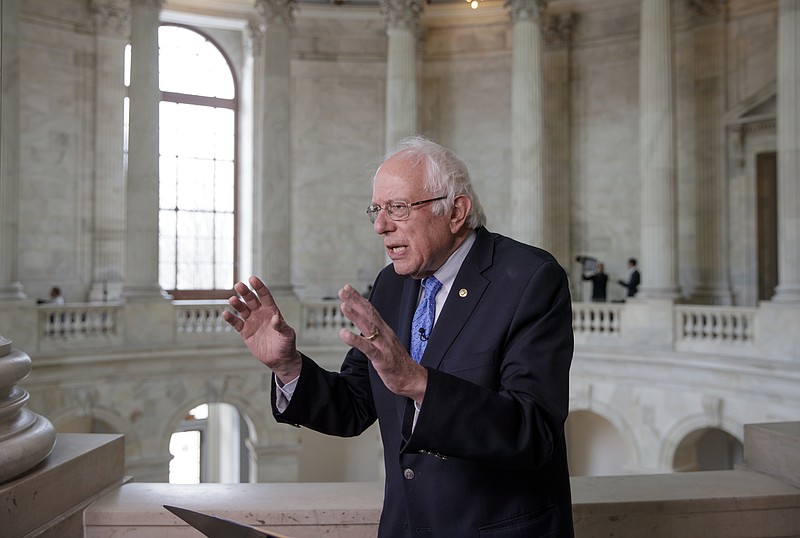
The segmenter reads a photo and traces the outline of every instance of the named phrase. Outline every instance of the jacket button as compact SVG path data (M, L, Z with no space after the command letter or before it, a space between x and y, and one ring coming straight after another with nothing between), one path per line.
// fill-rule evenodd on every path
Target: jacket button
M409 480L413 479L415 476L415 474L413 470L409 468L408 468L404 470L403 474L405 479Z

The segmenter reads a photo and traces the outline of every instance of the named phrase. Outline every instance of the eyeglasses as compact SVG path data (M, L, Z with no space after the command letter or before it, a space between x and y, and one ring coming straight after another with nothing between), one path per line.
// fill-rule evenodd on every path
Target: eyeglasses
M440 200L446 199L447 195L410 203L403 201L389 201L383 206L375 204L370 205L366 211L371 223L374 223L377 219L378 214L381 210L385 210L390 218L395 221L405 220L409 218L412 207Z

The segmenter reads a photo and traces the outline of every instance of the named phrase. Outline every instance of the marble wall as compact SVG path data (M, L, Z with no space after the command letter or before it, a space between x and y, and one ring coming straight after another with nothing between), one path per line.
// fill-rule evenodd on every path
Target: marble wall
M370 200L370 179L384 151L386 42L383 18L376 8L302 5L296 12L291 35L291 152L291 282L302 298L332 296L345 281L364 289L385 262L381 246L363 213ZM60 285L68 302L87 300L92 283L96 191L103 178L94 173L97 121L117 122L118 118L95 118L97 61L93 22L86 2L74 0L24 2L21 9L20 209L18 267L23 285L30 297L45 297L50 285ZM570 163L560 176L571 185L569 255L563 262L574 277L575 298L587 297L589 284L580 284L574 255L585 254L603 259L613 280L624 275L626 258L641 255L638 111L639 17L638 0L552 0L549 9L552 13L575 13L577 18L569 40L569 101ZM476 11L429 5L419 24L419 130L460 153L471 169L491 227L502 234L510 232L511 54L509 16L500 3L488 3ZM695 157L695 14L688 1L674 1L678 151L679 275L684 296L692 296L698 281L698 216ZM776 76L776 1L729 0L725 18L723 104L727 111L773 82ZM728 268L745 268L752 260L753 229L740 213L754 211L753 189L731 185ZM253 68L239 31L207 25L202 28L220 44L242 81ZM736 304L755 304L754 271L730 270ZM250 156L259 151L256 146L241 162L240 181L252 181ZM621 298L623 288L611 285L610 298ZM243 132L239 144L253 144L253 137ZM181 20L181 12L169 12L167 20ZM727 170L728 177L740 177L739 170ZM242 185L242 193L252 192L252 186ZM641 267L645 281L649 268Z

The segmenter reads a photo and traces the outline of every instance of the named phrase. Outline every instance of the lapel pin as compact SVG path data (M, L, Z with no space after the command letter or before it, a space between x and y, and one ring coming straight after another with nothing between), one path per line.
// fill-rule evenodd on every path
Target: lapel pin
M462 298L466 297L468 294L468 293L467 289L463 288L462 287L459 291L459 296Z

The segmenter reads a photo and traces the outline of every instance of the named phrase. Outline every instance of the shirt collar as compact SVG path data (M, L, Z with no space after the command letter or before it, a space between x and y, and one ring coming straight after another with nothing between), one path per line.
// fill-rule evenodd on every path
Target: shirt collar
M442 288L436 297L437 309L437 315L446 299L465 258L469 252L476 239L476 233L473 229L467 237L457 249L451 255L448 259L433 275L442 283Z

